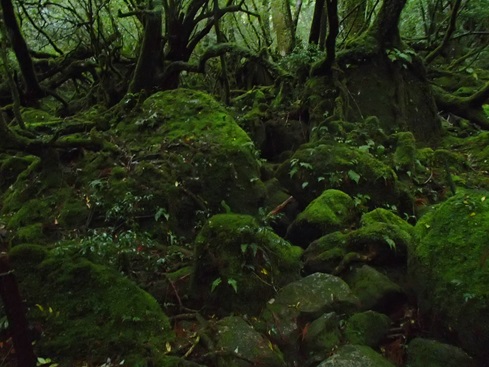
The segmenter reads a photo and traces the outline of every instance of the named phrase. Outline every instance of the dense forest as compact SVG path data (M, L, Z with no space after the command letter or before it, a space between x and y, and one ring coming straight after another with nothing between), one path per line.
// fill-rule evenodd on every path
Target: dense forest
M179 367L278 367L405 366L414 367L489 366L489 131L489 2L485 0L0 0L0 367Z

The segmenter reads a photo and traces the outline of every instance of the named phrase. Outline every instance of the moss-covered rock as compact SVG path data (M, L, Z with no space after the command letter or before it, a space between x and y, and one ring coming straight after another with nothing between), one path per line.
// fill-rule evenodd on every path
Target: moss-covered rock
M267 300L273 296L275 289L299 278L301 265L300 258L303 249L291 245L267 228L261 227L253 217L247 215L231 214L219 214L210 218L198 235L195 242L195 262L193 287L193 292L204 300L206 306L224 313L229 312L257 313L263 308Z
M487 349L489 342L489 291L487 287L489 283L489 269L486 261L488 252L487 245L487 234L489 230L489 203L487 191L468 191L456 195L436 207L420 219L415 228L419 243L409 256L409 272L414 282L421 311L436 316L436 320L447 330L454 332L463 348L485 361L489 360L489 353Z
M357 313L353 315L347 320L345 330L345 338L350 344L365 345L374 348L378 346L380 342L388 333L391 322L390 318L384 314L373 311L365 311L367 312Z
M207 211L217 213L223 210L221 203L225 203L233 212L244 213L253 213L262 205L266 192L263 184L260 179L260 164L252 141L226 110L210 96L201 92L183 89L156 93L144 101L137 116L123 121L117 126L117 130L131 150L142 156L140 160L144 162L136 168L136 180L143 179L146 187L162 187L159 194L153 200L166 209L177 225L187 230L196 220L196 211Z
M434 367L474 367L477 365L475 361L461 349L457 347L439 342L434 340L430 340L418 337L414 339L408 344L407 352L407 367L423 367L427 366Z
M324 235L350 226L355 218L355 207L353 199L348 195L338 190L326 190L317 198L312 201L298 216L288 229L286 238L296 245L302 246L306 246L312 241Z
M381 312L388 312L393 310L399 305L406 300L406 296L400 287L386 276L375 269L367 265L363 265L362 267L354 269L344 276L345 280L354 294L359 298L362 310L373 310Z
M335 312L329 312L331 313L326 313L307 325L307 331L303 337L302 344L302 349L305 353L308 359L323 360L326 356L330 354L333 349L340 345L342 336L340 329L339 317Z
M349 287L341 278L328 274L316 273L291 283L280 289L274 298L270 299L261 316L264 323L264 330L273 342L278 344L287 355L295 355L298 351L299 346L297 342L307 323L311 323L327 313L334 312L344 314L354 312L358 307L358 299L354 296ZM319 320L318 328L321 324Z
M370 347L358 345L346 345L341 347L330 357L318 365L318 367L342 367L346 366L351 367L394 367L394 364L393 364L384 358Z
M363 226L358 229L346 233L340 232L335 232L322 237L312 242L306 249L303 256L305 264L305 269L309 272L320 271L336 273L341 273L351 264L357 262L366 262L379 265L390 265L401 263L405 261L408 248L413 246L413 227L394 214L384 209L377 209L362 216L361 222Z
M370 196L369 206L381 206L398 202L398 191L396 183L397 177L391 168L387 166L369 154L339 143L325 143L317 142L302 145L290 159L286 160L277 170L277 177L285 188L304 206L320 195L324 190L329 188L341 190L353 197L359 194Z
M222 357L218 357L217 364L218 367L249 367L257 365L261 365L273 367L282 367L286 365L284 361L281 353L276 346L272 346L271 342L257 331L241 317L235 316L231 316L219 320L212 331L215 335L216 343L216 347Z
M54 356L60 361L82 360L101 363L109 357L124 359L132 366L144 366L161 363L164 359L165 343L171 341L172 333L168 319L157 303L152 297L115 271L92 263L85 259L74 259L54 254L37 245L19 245L10 250L10 258L18 278L20 289L26 298L29 310L28 317L42 329L42 338L35 344L39 355Z

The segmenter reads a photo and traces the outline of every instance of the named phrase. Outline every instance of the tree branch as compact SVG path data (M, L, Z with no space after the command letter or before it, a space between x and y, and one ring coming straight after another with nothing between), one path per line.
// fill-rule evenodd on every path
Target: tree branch
M425 64L429 64L444 50L448 43L454 31L455 31L456 21L461 3L461 0L456 0L451 12L450 18L449 25L446 31L443 39L439 46L435 48L432 52L427 55L425 59Z

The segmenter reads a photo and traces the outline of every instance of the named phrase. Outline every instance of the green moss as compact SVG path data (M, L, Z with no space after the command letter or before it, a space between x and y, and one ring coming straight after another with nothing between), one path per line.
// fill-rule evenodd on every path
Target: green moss
M378 208L362 215L361 222L361 226L367 226L376 223L383 223L395 226L399 228L400 230L405 232L410 235L414 235L414 227L401 218L397 215L391 211L383 208Z
M338 190L326 190L316 199L311 202L301 214L299 214L298 219L303 219L315 224L319 224L324 229L331 228L333 232L337 228L345 226L345 223L352 219L354 204L353 199L347 194Z
M342 191L330 189L325 191L317 198L310 203L303 212L301 212L289 228L287 233L287 237L292 243L302 246L306 246L312 241L322 236L349 226L355 220L355 207L353 199L348 195Z
M194 293L204 300L209 307L217 308L221 311L240 311L246 313L257 313L274 293L276 288L298 278L299 278L301 249L291 245L267 228L260 227L254 218L246 215L230 214L220 214L210 218L197 237L195 244L195 262L193 286ZM220 284L211 286L219 278Z
M32 321L42 325L44 337L35 344L40 355L54 355L61 359L66 358L90 358L94 362L100 363L110 357L118 356L132 365L151 360L152 356L162 358L165 342L171 340L172 334L168 319L163 313L154 299L118 273L102 266L96 265L85 259L73 259L62 256L50 254L33 245L20 245L11 250L12 265L16 270L20 286L26 296L30 311L28 315ZM46 311L50 306L53 312Z
M73 228L79 226L85 225L89 216L90 209L87 207L87 203L81 199L71 198L62 204L61 210L58 216L58 224L67 228Z
M21 112L22 117L27 127L35 128L48 126L51 125L57 125L61 123L62 119L52 116L48 112L37 109L31 108L24 108Z
M416 143L414 135L410 132L404 132L396 134L397 140L396 149L394 153L393 160L394 165L398 171L399 170L414 173L413 171L415 166L416 154Z
M485 260L487 256L487 238L489 218L489 204L486 199L488 192L468 191L459 193L438 206L430 213L421 218L415 228L419 243L410 257L409 269L416 282L421 308L427 312L434 312L445 327L454 330L458 335L463 347L480 356L488 357L486 346L489 342L489 314L488 309L489 291L487 287L489 280L489 271Z
M6 155L0 155L0 192L5 192L9 186L13 184L21 173L27 170L32 163L38 160L38 158L34 156L22 156L22 157Z
M380 205L390 202L397 202L397 176L391 169L368 153L362 152L357 149L333 142L328 144L318 143L302 145L295 153L292 158L284 162L277 171L277 176L284 187L290 191L292 195L302 203L307 204L317 197L327 188L338 189L352 196L359 194L368 194L371 199L370 205Z
M411 367L422 367L426 366L437 367L476 367L476 362L461 349L457 347L439 342L440 341L430 340L418 337L412 340L408 345L408 356L407 365Z
M388 316L374 311L366 311L366 312L354 314L347 320L345 331L345 336L349 343L353 344L364 345L376 348L380 342L388 333L391 322Z
M204 93L185 89L179 89L154 94L143 103L137 117L128 118L117 126L120 135L134 151L143 151L155 158L150 163L143 159L144 169L159 177L141 177L146 185L164 185L168 192L162 192L168 206L168 211L173 218L184 218L178 222L183 226L188 226L195 222L195 212L207 210L214 214L222 211L221 201L225 201L233 212L246 213L255 213L263 203L266 193L265 187L260 179L260 164L252 141L225 109L210 96ZM139 175L143 168L136 167Z
M42 223L36 223L18 228L16 232L16 240L22 243L35 242L40 243L45 242L45 237L43 231L43 227Z

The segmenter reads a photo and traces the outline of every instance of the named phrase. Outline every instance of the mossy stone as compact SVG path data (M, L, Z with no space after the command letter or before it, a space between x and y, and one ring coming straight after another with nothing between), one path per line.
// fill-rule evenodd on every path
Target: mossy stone
M337 142L316 142L302 145L291 158L282 163L277 171L277 177L281 183L302 205L306 206L326 189L335 189L340 190L353 197L358 194L370 196L369 206L383 206L387 204L397 204L398 198L397 177L393 170L370 154Z
M10 255L13 268L15 269L20 289L26 297L29 308L28 318L42 327L44 336L36 343L37 354L56 356L60 361L75 358L101 363L109 356L117 356L134 366L139 365L146 366L151 360L155 361L164 359L165 343L172 340L173 336L168 319L154 299L119 273L103 266L96 265L85 259L74 259L52 253L34 245L18 245L11 250Z
M258 313L264 306L267 300L272 297L276 288L300 278L300 274L302 249L292 245L267 228L260 226L252 216L229 213L216 215L210 218L198 235L195 242L195 261L193 288L194 295L200 295L207 307L224 312L240 312L254 314Z
M215 333L216 345L217 350L222 351L222 356L217 359L217 367L243 367L260 364L271 367L284 367L285 365L282 354L277 347L273 347L271 343L268 339L258 332L247 322L242 318L238 316L230 316L219 320L213 328L212 332ZM238 352L240 357L235 356Z
M335 312L329 312L331 313L326 313L310 323L307 327L307 332L303 338L302 347L308 359L313 358L316 360L325 358L336 347L340 345L342 336L340 329L339 317Z
M368 265L364 265L359 268L354 269L343 277L348 284L353 292L360 300L361 310L372 310L380 312L388 312L395 309L399 305L406 300L406 296L402 289L385 275Z
M476 367L477 363L465 352L462 349L455 346L432 340L416 337L408 344L407 353L407 367L423 367L427 366L434 367Z
M342 191L330 189L325 191L317 198L313 200L289 227L286 238L296 245L302 246L306 246L312 241L324 235L350 226L355 218L355 207L353 199L348 195Z
M416 225L415 229L419 243L410 255L408 269L416 289L421 311L434 315L442 327L439 329L449 329L457 335L460 345L470 353L486 361L489 360L489 305L489 269L486 262L487 254L487 235L489 228L489 192L471 190L458 193L422 217Z
M331 357L320 363L317 367L341 367L345 366L352 367L364 367L368 366L383 367L394 367L394 365L383 357L373 349L367 346L355 345L344 345L337 350Z
M346 322L345 335L346 340L351 344L364 345L374 348L378 346L380 342L388 333L391 322L390 318L384 314L369 310L361 313L357 313L351 316Z

